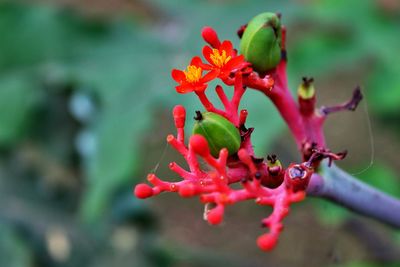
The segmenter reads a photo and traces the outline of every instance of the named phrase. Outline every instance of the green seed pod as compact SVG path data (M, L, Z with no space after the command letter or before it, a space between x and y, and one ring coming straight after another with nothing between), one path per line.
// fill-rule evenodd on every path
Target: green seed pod
M260 73L264 73L276 67L281 59L281 39L282 37L280 19L276 14L267 12L268 13L262 13L253 18L248 24L243 34L240 45L240 53L243 54L246 60L251 63L254 70Z
M231 155L238 151L240 147L241 142L241 138L239 130L228 120L222 116L212 112L207 112L201 113L198 111L196 111L197 116L195 117L196 121L193 130L193 134L199 134L203 136L207 141L210 149L210 153L215 157L218 157L219 153L222 148L226 148Z

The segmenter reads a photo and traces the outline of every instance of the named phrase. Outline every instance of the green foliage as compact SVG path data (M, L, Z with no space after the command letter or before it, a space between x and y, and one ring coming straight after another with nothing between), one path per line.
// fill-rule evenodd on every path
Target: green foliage
M363 66L362 70L367 72L369 78L365 84L369 98L375 100L370 103L375 111L382 115L395 114L399 112L400 102L400 88L399 67L400 55L397 51L400 46L400 38L398 34L394 34L400 28L400 23L398 19L399 11L393 10L392 14L379 5L379 1L367 0L356 0L352 1L340 0L324 0L312 5L300 15L306 22L307 32L301 35L295 46L289 48L291 61L289 65L293 73L303 72L308 75L319 76L343 68L350 70L359 70L359 65Z
M370 90L368 99L374 101L369 101L376 112L381 115L390 117L395 116L398 118L400 102L400 67L399 63L389 62L389 59L388 61L376 64L375 69L376 70L371 76L369 86ZM393 56L397 62L399 62L400 58L396 52Z
M0 223L0 266L17 267L26 267L33 266L33 259L31 251L28 245L15 230L10 226L6 224Z
M31 78L26 75L19 75L13 72L12 74L0 76L0 146L7 147L14 145L20 138L24 136L33 116L33 111L38 105L41 97L37 90L37 86Z

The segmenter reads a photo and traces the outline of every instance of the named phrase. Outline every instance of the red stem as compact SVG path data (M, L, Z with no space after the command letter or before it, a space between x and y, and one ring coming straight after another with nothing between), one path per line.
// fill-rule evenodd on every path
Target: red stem
M306 134L304 125L302 117L300 113L297 105L287 88L279 88L276 87L272 90L276 90L275 92L270 94L269 96L271 100L274 104L285 121L294 137L297 145L300 150L303 143L308 139Z

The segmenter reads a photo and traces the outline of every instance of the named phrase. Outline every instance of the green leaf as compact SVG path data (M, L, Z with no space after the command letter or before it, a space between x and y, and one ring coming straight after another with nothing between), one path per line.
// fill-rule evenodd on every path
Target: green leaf
M0 4L0 33L2 37L0 44L0 70L5 70L27 68L52 61L56 58L65 57L70 48L69 43L70 36L67 32L66 23L58 10L50 7L33 7L10 4Z
M395 240L399 245L400 243L400 231L396 231L394 235Z
M326 75L333 71L336 71L344 66L353 64L364 55L362 50L359 48L358 43L345 33L336 33L333 31L326 33L316 33L303 35L299 41L295 46L289 48L289 56L290 64L288 65L290 73L297 74L317 76Z
M89 159L87 173L89 181L87 192L83 200L82 215L88 221L94 220L107 210L108 204L116 190L123 186L129 187L136 183L136 179L143 179L143 177L133 177L140 165L141 159L140 151L142 139L153 118L153 108L157 99L165 96L165 101L175 95L171 87L169 95L165 85L170 77L160 72L168 72L170 63L166 54L169 50L160 45L160 41L145 35L140 40L133 28L122 23L109 33L107 40L86 52L79 62L69 66L70 76L82 86L93 90L100 97L100 116L96 123L95 132L97 143L97 148L93 157ZM165 60L160 64L160 58ZM154 74L156 79L151 78Z
M28 245L13 228L9 226L4 224L0 224L0 266L17 267L33 267L33 254L31 250Z
M13 74L15 75L0 76L0 146L10 146L14 144L18 141L25 135L32 118L34 109L37 105L40 98L40 92L31 79L24 75Z
M388 65L378 64L375 68L375 72L371 75L369 84L368 85L368 93L367 98L368 102L375 112L379 113L381 115L399 114L400 108L400 68L399 64L394 64ZM399 61L400 57L397 57Z
M299 11L303 20L309 23L306 33L302 33L294 47L289 47L290 70L294 73L302 72L303 75L322 75L331 72L343 71L343 68L357 70L360 64L369 68L363 67L363 71L368 71L368 79L365 85L374 110L382 115L398 114L400 102L400 96L398 88L400 87L399 72L399 58L397 50L400 45L400 38L395 33L400 26L400 22L395 16L391 16L380 8L376 1L368 0L324 0L309 6L307 10ZM355 19L354 10L358 11Z
M144 137L144 131L150 125L151 115L147 100L143 98L143 104L130 104L131 97L127 94L122 96L111 106L106 110L101 119L96 130L97 136L97 144L96 151L92 158L88 163L88 171L87 175L89 179L88 190L84 200L82 214L85 220L90 221L97 218L109 207L108 204L113 194L123 185L131 187L135 180L134 175L140 165L142 155L139 154L141 141Z

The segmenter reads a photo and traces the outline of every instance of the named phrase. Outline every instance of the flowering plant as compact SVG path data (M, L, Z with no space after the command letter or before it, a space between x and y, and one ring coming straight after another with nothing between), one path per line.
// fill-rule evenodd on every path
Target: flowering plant
M182 155L188 164L189 171L174 162L169 164L169 168L181 177L183 181L175 182L164 181L152 173L146 178L153 186L143 183L136 185L134 192L138 198L146 198L157 195L164 191L177 192L182 198L198 196L205 205L204 218L212 225L218 224L222 221L225 208L238 202L253 199L259 205L268 205L273 207L272 213L262 221L262 226L268 228L268 232L258 237L257 244L263 250L269 250L275 247L279 236L283 228L282 220L288 215L290 204L304 200L306 193L332 199L359 212L379 219L393 225L400 226L400 202L365 185L346 174L333 165L332 161L341 160L346 156L346 152L332 153L327 146L324 138L323 125L328 115L334 112L346 110L354 110L362 99L360 87L355 89L349 102L330 107L316 108L316 95L312 79L304 78L297 92L298 102L293 98L288 87L286 71L287 59L285 46L286 30L281 24L279 15L271 13L262 13L240 28L238 34L241 39L240 54L228 39L221 42L215 31L210 27L203 28L202 36L206 43L202 51L206 64L198 55L192 59L186 70L173 69L172 77L178 84L175 89L179 93L195 93L207 112L197 111L195 128L187 143L185 141L185 130L186 110L180 104L173 109L173 116L177 132L176 136L168 135L167 142ZM238 110L244 93L252 89L260 91L270 99L288 126L296 142L303 161L284 167L276 155L269 155L265 158L259 158L254 153L251 140L251 135L254 129L247 126L246 121L248 113L246 109ZM224 108L219 110L208 98L206 92L209 82L216 79L227 87L233 87L233 95L230 100L221 84L216 86L215 90ZM393 215L387 212L378 212L359 201L371 201L373 195L380 197L374 202L387 205L399 212ZM327 178L341 184L341 188L328 183ZM201 167L199 163L200 158L208 167ZM354 184L358 187L357 192L352 192ZM332 165L329 171L322 172ZM325 159L329 164L322 164ZM231 185L240 184L239 188Z

